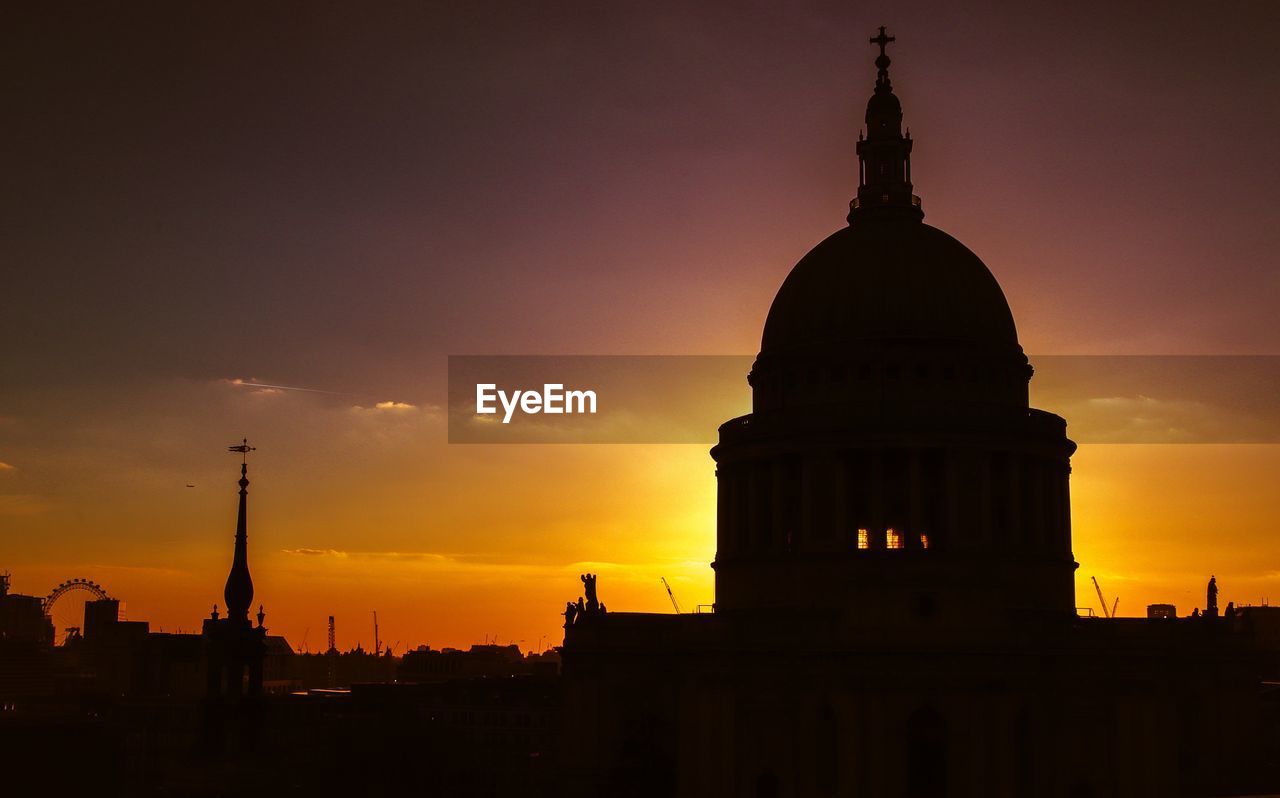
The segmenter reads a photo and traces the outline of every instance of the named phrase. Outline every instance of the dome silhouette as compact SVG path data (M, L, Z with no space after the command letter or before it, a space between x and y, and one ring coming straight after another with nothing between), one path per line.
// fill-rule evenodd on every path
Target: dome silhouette
M760 355L784 356L794 352L886 341L948 344L990 351L1021 352L1012 313L996 278L973 252L947 233L914 219L859 219L823 240L798 262L779 289L765 322Z

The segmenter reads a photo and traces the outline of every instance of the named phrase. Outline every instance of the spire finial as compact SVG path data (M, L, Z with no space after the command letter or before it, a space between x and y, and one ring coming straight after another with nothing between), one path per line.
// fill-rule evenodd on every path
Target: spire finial
M888 210L897 215L919 220L923 217L919 198L912 193L910 158L913 143L909 134L904 136L902 130L902 106L891 85L888 72L891 61L885 48L897 38L888 34L886 26L880 26L878 34L870 38L870 43L880 48L875 63L878 70L874 91L868 102L865 119L866 135L860 133L856 147L859 160L859 184L856 198L851 202L849 222L866 215L862 211L874 211L874 216L881 217L881 211Z
M224 590L224 594L229 620L247 622L253 594L253 587L247 560L247 488L249 484L247 477L247 453L256 449L249 445L246 437L241 444L229 446L228 451L242 454L241 477L239 481L239 502L233 561Z
M880 52L875 61L878 71L876 85L877 91L884 90L892 90L888 74L888 69L892 60L887 56L886 48L888 44L896 41L896 37L886 34L886 26L880 26L878 35L870 39L870 43L878 45Z

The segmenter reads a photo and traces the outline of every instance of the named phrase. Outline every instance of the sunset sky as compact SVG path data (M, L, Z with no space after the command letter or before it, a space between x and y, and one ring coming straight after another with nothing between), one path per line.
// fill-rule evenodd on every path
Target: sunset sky
M250 565L269 628L322 649L326 615L338 616L339 646L372 645L372 611L377 609L385 643L463 645L493 637L531 647L559 643L560 609L580 592L577 573L594 570L610 610L670 611L661 575L686 607L713 602L715 483L707 445L448 445L445 433L446 367L449 354L754 354L771 298L795 261L843 222L858 177L854 144L875 76L868 37L883 23L896 35L891 73L915 142L912 171L928 220L982 256L1006 291L1025 351L1035 354L1280 354L1280 150L1280 5L1270 2L900 4L896 3L332 3L52 3L2 12L4 186L0 196L0 562L18 592L42 595L69 576L96 579L154 628L194 630L220 596L231 555L238 466L226 445L250 438ZM1083 445L1072 462L1078 606L1096 606L1090 575L1131 615L1155 600L1200 607L1211 571L1226 601L1280 603L1280 445ZM737 395L709 398L729 416L749 409L745 378Z

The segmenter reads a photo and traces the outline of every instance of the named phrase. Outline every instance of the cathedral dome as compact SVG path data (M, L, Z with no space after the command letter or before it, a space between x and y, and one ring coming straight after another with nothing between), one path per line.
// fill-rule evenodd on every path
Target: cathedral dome
M978 257L953 237L914 218L854 218L852 224L825 239L799 261L779 289L764 326L761 355L784 356L790 353L886 342L939 344L992 351L1020 352L1011 310L996 279Z
M716 617L743 611L782 610L827 618L840 627L881 633L931 636L949 612L956 629L1023 628L1028 619L1071 621L1074 607L1068 480L1073 445L1061 418L1029 407L1030 364L1020 346L1012 313L999 283L980 259L956 239L926 223L911 177L913 143L889 79L886 45L894 40L883 28L870 42L880 47L876 85L857 144L859 189L850 204L847 227L832 234L801 258L779 288L765 323L761 349L747 377L752 393L751 412L723 423L713 450L718 483Z
M1020 346L1012 314L997 280L975 254L949 235L923 222L924 213L912 181L911 156L914 144L888 74L890 61L883 48L894 39L883 31L871 42L881 47L875 90L866 107L865 132L858 137L859 182L846 227L823 240L797 263L777 293L765 323L761 349L748 378L753 390L753 410L760 414L837 415L849 422L903 428L946 422L984 423L995 415L1026 414L1031 368Z

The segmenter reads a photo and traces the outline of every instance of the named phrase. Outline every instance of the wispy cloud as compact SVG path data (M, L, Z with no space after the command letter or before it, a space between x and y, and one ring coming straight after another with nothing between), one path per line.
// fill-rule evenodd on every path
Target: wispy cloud
M405 416L414 415L436 416L442 410L438 405L430 404L417 404L393 400L379 401L371 405L363 405L359 404L351 406L351 411L356 414Z
M15 466L3 461L0 461L0 473L6 472L13 471L17 470Z
M1091 397L1082 401L1064 403L1054 410L1069 419L1073 436L1082 441L1093 443L1186 443L1259 439L1256 435L1265 435L1265 430L1241 413L1226 412L1221 408L1193 400L1164 399L1142 394Z
M598 561L554 561L533 563L524 558L515 561L497 555L449 554L437 552L425 552L382 550L351 551L338 549L310 548L281 548L283 554L301 557L349 561L374 561L421 564L475 572L517 572L527 574L560 575L567 573L575 574L589 572L613 573L619 576L688 565L705 569L704 562L686 563L679 561L666 561L649 563Z
M314 557L327 557L341 559L357 559L446 563L459 561L444 554L428 552L368 551L349 551L333 549L301 548L281 549L284 554Z

